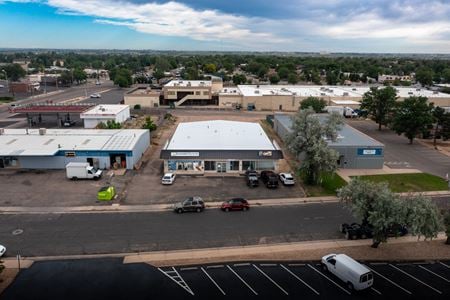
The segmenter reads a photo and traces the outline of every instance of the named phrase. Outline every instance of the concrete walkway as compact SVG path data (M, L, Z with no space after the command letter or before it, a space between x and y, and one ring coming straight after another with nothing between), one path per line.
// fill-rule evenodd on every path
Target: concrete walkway
M395 174L419 173L423 173L419 170L415 169L396 169L390 168L384 165L382 169L339 169L336 173L342 178L346 181L348 182L350 181L352 176L376 175Z
M161 204L139 205L121 205L116 203L111 205L91 206L56 207L17 207L13 206L7 207L0 207L0 214L32 214L55 213L86 213L129 212L159 212L172 210L174 204ZM339 200L334 196L328 196L324 197L289 198L249 200L250 205L254 207L263 206L297 205L311 203L315 203L338 202ZM217 209L221 207L222 202L205 202L206 209Z

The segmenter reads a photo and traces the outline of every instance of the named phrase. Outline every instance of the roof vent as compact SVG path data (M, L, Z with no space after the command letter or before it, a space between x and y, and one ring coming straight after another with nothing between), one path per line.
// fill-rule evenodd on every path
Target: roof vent
M39 128L39 135L45 135L46 133L46 128Z
M5 131L5 129L4 128L0 128L0 135L4 135Z

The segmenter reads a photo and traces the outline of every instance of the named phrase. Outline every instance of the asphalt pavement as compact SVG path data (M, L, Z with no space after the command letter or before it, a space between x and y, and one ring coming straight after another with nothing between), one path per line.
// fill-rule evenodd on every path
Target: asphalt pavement
M374 272L374 283L371 288L358 292L349 290L344 283L330 273L322 270L318 261L279 262L275 261L261 262L230 262L219 264L156 268L145 263L123 264L121 259L93 259L89 260L68 260L35 262L29 269L23 270L9 288L0 296L1 300L20 299L67 299L212 299L426 299L448 299L450 295L450 261L424 262L362 262Z
M48 214L16 215L2 215L0 219L0 241L7 249L6 256L14 256L18 253L24 256L44 256L140 252L166 250L188 249L280 243L313 240L338 239L343 237L338 228L340 223L355 221L349 211L338 203L329 203L325 204L307 204L291 206L255 207L246 212L223 212L218 209L208 210L201 213L186 213L181 215L171 212L129 213Z
M385 156L384 154L385 165L391 168L413 168L444 178L446 173L450 173L450 157L447 156L435 150L424 146L416 142L411 145L406 137L397 135L396 133L383 127L383 131L378 131L378 126L375 122L368 120L349 120L348 124L373 138L377 140L385 145Z

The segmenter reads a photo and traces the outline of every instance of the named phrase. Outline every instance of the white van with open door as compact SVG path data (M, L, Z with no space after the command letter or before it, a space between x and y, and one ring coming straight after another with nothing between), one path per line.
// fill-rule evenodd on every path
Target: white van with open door
M348 256L344 254L330 254L322 257L322 266L325 271L328 271L346 283L347 287L352 290L363 290L368 288L373 285L373 273L365 266L359 263L355 260Z

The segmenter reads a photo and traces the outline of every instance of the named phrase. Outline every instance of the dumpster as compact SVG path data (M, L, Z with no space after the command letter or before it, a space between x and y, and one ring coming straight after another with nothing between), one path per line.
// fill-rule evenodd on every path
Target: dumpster
M104 187L103 187L99 190L97 195L97 199L101 201L109 201L115 198L116 192L114 186L106 186Z

